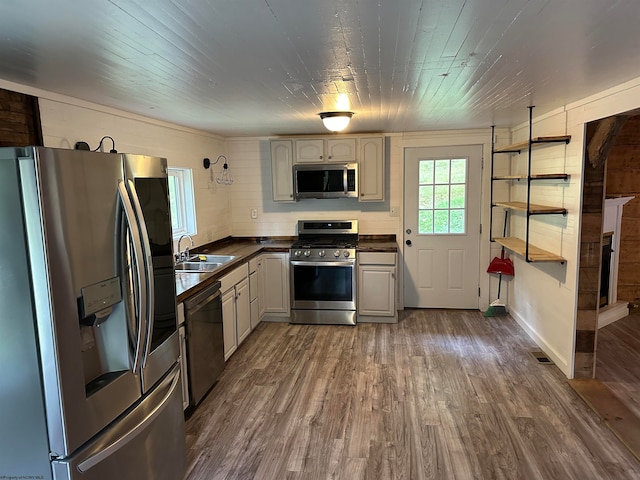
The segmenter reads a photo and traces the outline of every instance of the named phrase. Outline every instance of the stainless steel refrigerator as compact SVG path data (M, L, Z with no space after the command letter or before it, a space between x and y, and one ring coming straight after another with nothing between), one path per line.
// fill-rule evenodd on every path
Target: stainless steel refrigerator
M97 480L183 479L185 468L185 437L178 361L179 353L166 160L154 157L31 147L0 149L0 478L84 479Z

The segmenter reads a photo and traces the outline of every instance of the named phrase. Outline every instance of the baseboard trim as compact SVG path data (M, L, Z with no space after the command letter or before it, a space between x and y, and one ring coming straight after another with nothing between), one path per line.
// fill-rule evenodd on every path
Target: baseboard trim
M619 301L614 304L609 305L599 310L598 317L598 329L608 325L629 315L628 302L624 301Z
M572 378L573 375L572 366L566 359L561 356L534 330L531 327L518 313L512 309L509 309L509 313L512 317L538 346L555 364L568 378Z

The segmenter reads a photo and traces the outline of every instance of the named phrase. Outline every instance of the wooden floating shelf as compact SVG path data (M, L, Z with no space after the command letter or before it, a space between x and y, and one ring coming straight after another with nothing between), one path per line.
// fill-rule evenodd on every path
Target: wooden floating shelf
M559 143L570 143L571 135L563 135L561 136L553 136L537 137L533 138L529 141L525 141L509 145L493 150L493 153L521 153L523 149L528 149L530 142L532 147L541 146L546 144Z
M550 262L565 263L567 260L562 257L537 247L529 243L529 255L528 262ZM507 237L503 238L494 238L495 242L503 246L507 249L523 257L526 255L526 244L522 239L511 237Z
M506 175L496 176L492 177L492 180L525 180L528 178L532 180L566 180L569 178L569 174L563 173L551 173L549 174L533 174L529 177L526 175Z
M533 204L529 204L527 209L527 202L495 202L493 206L498 206L512 210L527 212L527 211L532 214L566 214L567 210L564 208Z

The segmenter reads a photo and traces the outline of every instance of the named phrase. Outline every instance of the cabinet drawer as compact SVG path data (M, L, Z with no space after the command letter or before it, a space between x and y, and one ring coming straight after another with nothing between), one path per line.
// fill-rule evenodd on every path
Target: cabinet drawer
M363 252L357 254L358 263L361 265L396 265L396 253L386 252Z
M220 279L221 286L220 289L223 293L244 279L248 278L248 264L246 263L241 266L237 268Z

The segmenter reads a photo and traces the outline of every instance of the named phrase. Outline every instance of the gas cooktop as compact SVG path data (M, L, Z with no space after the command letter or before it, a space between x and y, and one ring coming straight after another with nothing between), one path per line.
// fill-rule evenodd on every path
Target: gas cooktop
M358 220L300 220L298 224L298 239L291 245L291 259L308 259L355 258L355 251L358 241Z

